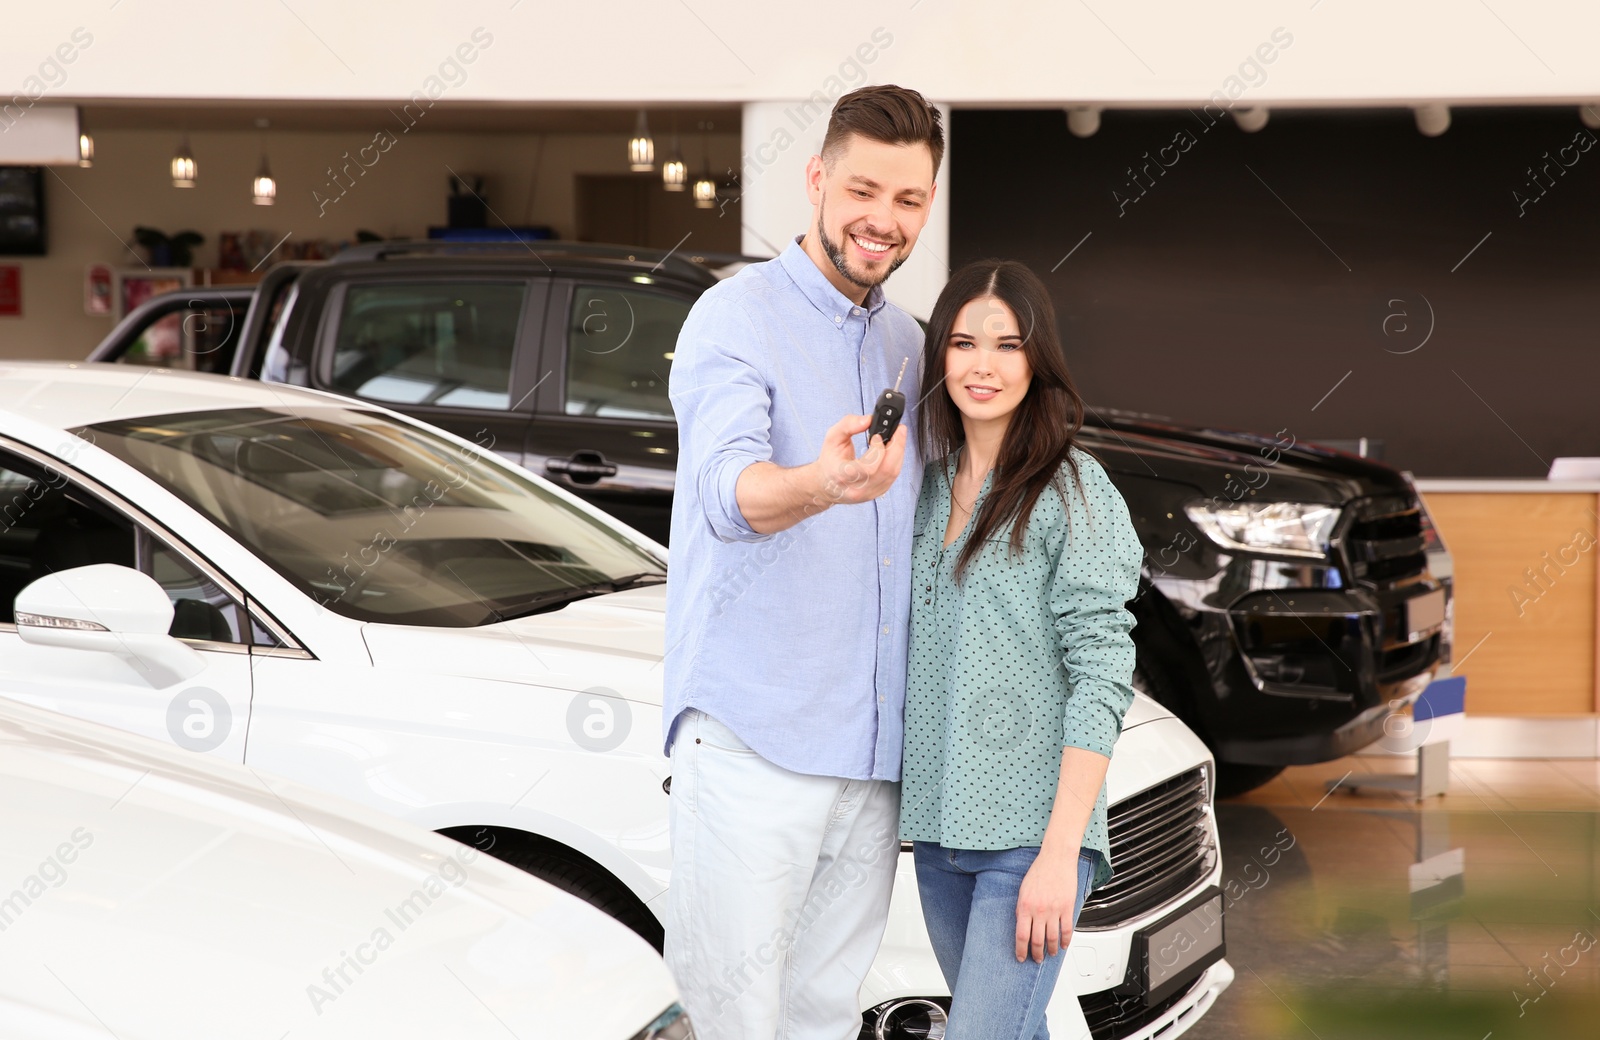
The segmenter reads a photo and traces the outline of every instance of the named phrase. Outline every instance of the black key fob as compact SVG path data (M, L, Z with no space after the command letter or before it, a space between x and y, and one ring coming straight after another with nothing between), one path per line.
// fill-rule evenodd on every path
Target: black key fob
M871 436L880 435L886 448L893 436L904 413L906 402L904 394L897 390L890 389L883 392L879 397L868 432L869 448Z

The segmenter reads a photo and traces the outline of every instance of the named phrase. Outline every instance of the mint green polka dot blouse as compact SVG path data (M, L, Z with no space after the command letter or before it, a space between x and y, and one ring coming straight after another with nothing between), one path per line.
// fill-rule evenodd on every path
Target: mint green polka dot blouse
M988 850L1041 845L1056 793L1063 746L1073 746L1110 756L1133 696L1133 617L1124 604L1135 595L1143 552L1124 500L1097 460L1073 448L1084 488L1081 497L1065 464L1059 472L1060 492L1046 488L1034 506L1021 557L1011 554L1009 525L981 549L957 586L953 568L971 530L972 520L947 550L943 545L958 452L926 468L913 530L913 596L902 774L901 837L961 849ZM1094 888L1112 878L1103 786L1093 808L1082 845L1099 853ZM991 473L977 499L984 502L992 485Z

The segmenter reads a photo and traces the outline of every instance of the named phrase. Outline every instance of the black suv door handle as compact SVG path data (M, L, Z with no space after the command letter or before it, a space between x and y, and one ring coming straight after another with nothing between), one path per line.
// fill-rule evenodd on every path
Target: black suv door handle
M602 478L614 476L618 473L618 466L607 461L601 452L590 450L579 450L567 459L550 459L545 463L547 472L565 475L572 483L583 484L595 484Z

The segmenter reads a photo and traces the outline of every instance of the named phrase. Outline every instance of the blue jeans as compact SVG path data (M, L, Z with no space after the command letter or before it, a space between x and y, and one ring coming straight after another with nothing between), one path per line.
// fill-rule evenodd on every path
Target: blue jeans
M946 1040L1048 1040L1045 1015L1066 951L1037 962L1030 956L1019 964L1015 957L1016 909L1022 881L1040 851L1036 846L992 851L953 850L930 842L913 842L914 860L922 908L931 943L953 997ZM1093 878L1098 853L1084 848L1078 859L1078 889L1073 916L1074 929Z

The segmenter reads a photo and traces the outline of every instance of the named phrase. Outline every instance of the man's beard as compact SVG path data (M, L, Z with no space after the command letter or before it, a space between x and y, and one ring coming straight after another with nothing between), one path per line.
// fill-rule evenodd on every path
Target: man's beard
M898 256L891 261L880 277L873 281L870 276L858 275L849 268L846 254L839 244L830 239L825 228L825 203L819 206L819 217L817 228L820 244L840 275L851 283L866 289L870 289L884 281L905 262L907 256Z

